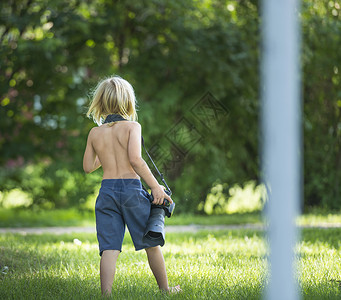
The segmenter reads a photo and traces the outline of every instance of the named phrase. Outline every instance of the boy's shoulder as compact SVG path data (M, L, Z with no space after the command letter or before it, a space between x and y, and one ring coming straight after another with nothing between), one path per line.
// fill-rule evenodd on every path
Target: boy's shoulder
M141 128L141 124L136 121L131 121L128 120L123 122L118 122L116 123L124 124L124 126L127 126L131 128ZM89 134L92 134L97 131L100 131L105 128L104 124L100 125L102 126L95 126L90 129Z
M119 123L126 127L128 127L129 130L140 129L141 127L140 123L136 122L138 121L132 121L128 120L123 122L117 122Z
M124 123L126 123L133 127L141 127L140 123L139 123L136 121L127 121Z

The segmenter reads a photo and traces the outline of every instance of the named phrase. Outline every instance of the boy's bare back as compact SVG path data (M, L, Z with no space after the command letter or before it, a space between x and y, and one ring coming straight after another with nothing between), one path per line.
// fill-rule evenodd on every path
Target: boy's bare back
M91 143L98 157L103 169L103 179L128 178L132 178L141 179L136 173L130 163L129 156L133 155L132 151L127 151L134 145L131 145L131 141L139 130L140 125L136 122L128 121L120 121L111 126L106 124L93 128L90 133Z

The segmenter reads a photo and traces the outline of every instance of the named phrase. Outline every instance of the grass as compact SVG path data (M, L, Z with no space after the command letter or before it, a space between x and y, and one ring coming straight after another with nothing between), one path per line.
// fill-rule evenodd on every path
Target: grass
M42 210L34 211L26 209L8 209L0 208L0 227L37 227L60 226L95 226L95 219L94 212L90 211L80 211L76 209ZM209 215L177 214L175 210L174 215L170 218L165 220L167 225L188 225L192 224L203 225L231 225L254 224L263 224L262 214L258 212L252 213L216 215ZM297 224L301 226L341 226L341 212L330 212L314 211L302 215L297 218Z
M167 225L188 225L192 224L203 225L231 225L254 224L262 224L262 217L260 213L242 213L244 214L234 213L236 214L214 215L206 216L208 215L199 215L183 214L177 215L175 214L170 218L165 221Z
M8 209L0 208L0 227L38 227L61 226L94 226L95 220L94 212L84 211L79 211L76 209L45 210L37 210L37 211L26 209Z
M307 213L299 217L297 221L297 224L301 226L322 226L320 227L327 226L341 226L341 213L339 212L320 212L316 211L318 212Z
M48 210L33 211L26 209L6 209L0 208L0 227L37 227L60 226L95 226L95 217L94 212L86 211L79 211L75 209L55 210L48 211ZM165 220L167 225L187 225L191 224L206 225L236 224L261 223L261 213L251 213L211 216L184 214L176 214L176 210L174 214L171 218Z
M135 252L129 234L124 239L123 251L119 257L114 285L114 299L261 299L267 282L267 245L262 231L244 230L217 231L213 233L201 231L194 234L186 233L167 233L166 244L163 250L166 262L170 284L180 284L184 291L181 295L165 296L158 293L156 284L149 268L144 251ZM0 274L0 299L100 299L99 262L96 234L42 235L23 235L5 234L0 236L0 270L7 266L9 271ZM298 280L303 299L340 299L341 293L337 281L341 279L341 229L303 229L301 239L296 248L298 272ZM82 244L77 243L74 239L80 240Z

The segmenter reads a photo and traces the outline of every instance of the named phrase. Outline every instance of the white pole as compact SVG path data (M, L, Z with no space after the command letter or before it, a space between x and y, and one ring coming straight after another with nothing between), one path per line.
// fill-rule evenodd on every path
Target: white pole
M270 300L292 300L299 299L295 278L294 259L294 248L297 236L295 221L299 208L301 190L301 131L300 127L301 111L300 91L299 28L298 24L299 0L263 0L263 16L262 20L263 36L262 83L264 88L262 98L263 161L264 179L269 189L268 217L269 221L270 259L270 281L265 297Z

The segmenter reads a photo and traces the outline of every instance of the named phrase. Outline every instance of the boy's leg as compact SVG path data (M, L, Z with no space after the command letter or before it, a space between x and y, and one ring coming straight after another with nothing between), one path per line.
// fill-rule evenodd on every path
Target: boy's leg
M102 295L107 295L109 296L111 294L114 277L116 268L116 262L120 252L119 250L104 250L101 257L100 268L100 273L101 287Z
M160 246L156 246L158 247L145 248L147 255L149 264L152 271L156 279L158 285L161 290L168 291L169 289L167 276L164 258L162 253L161 250Z

